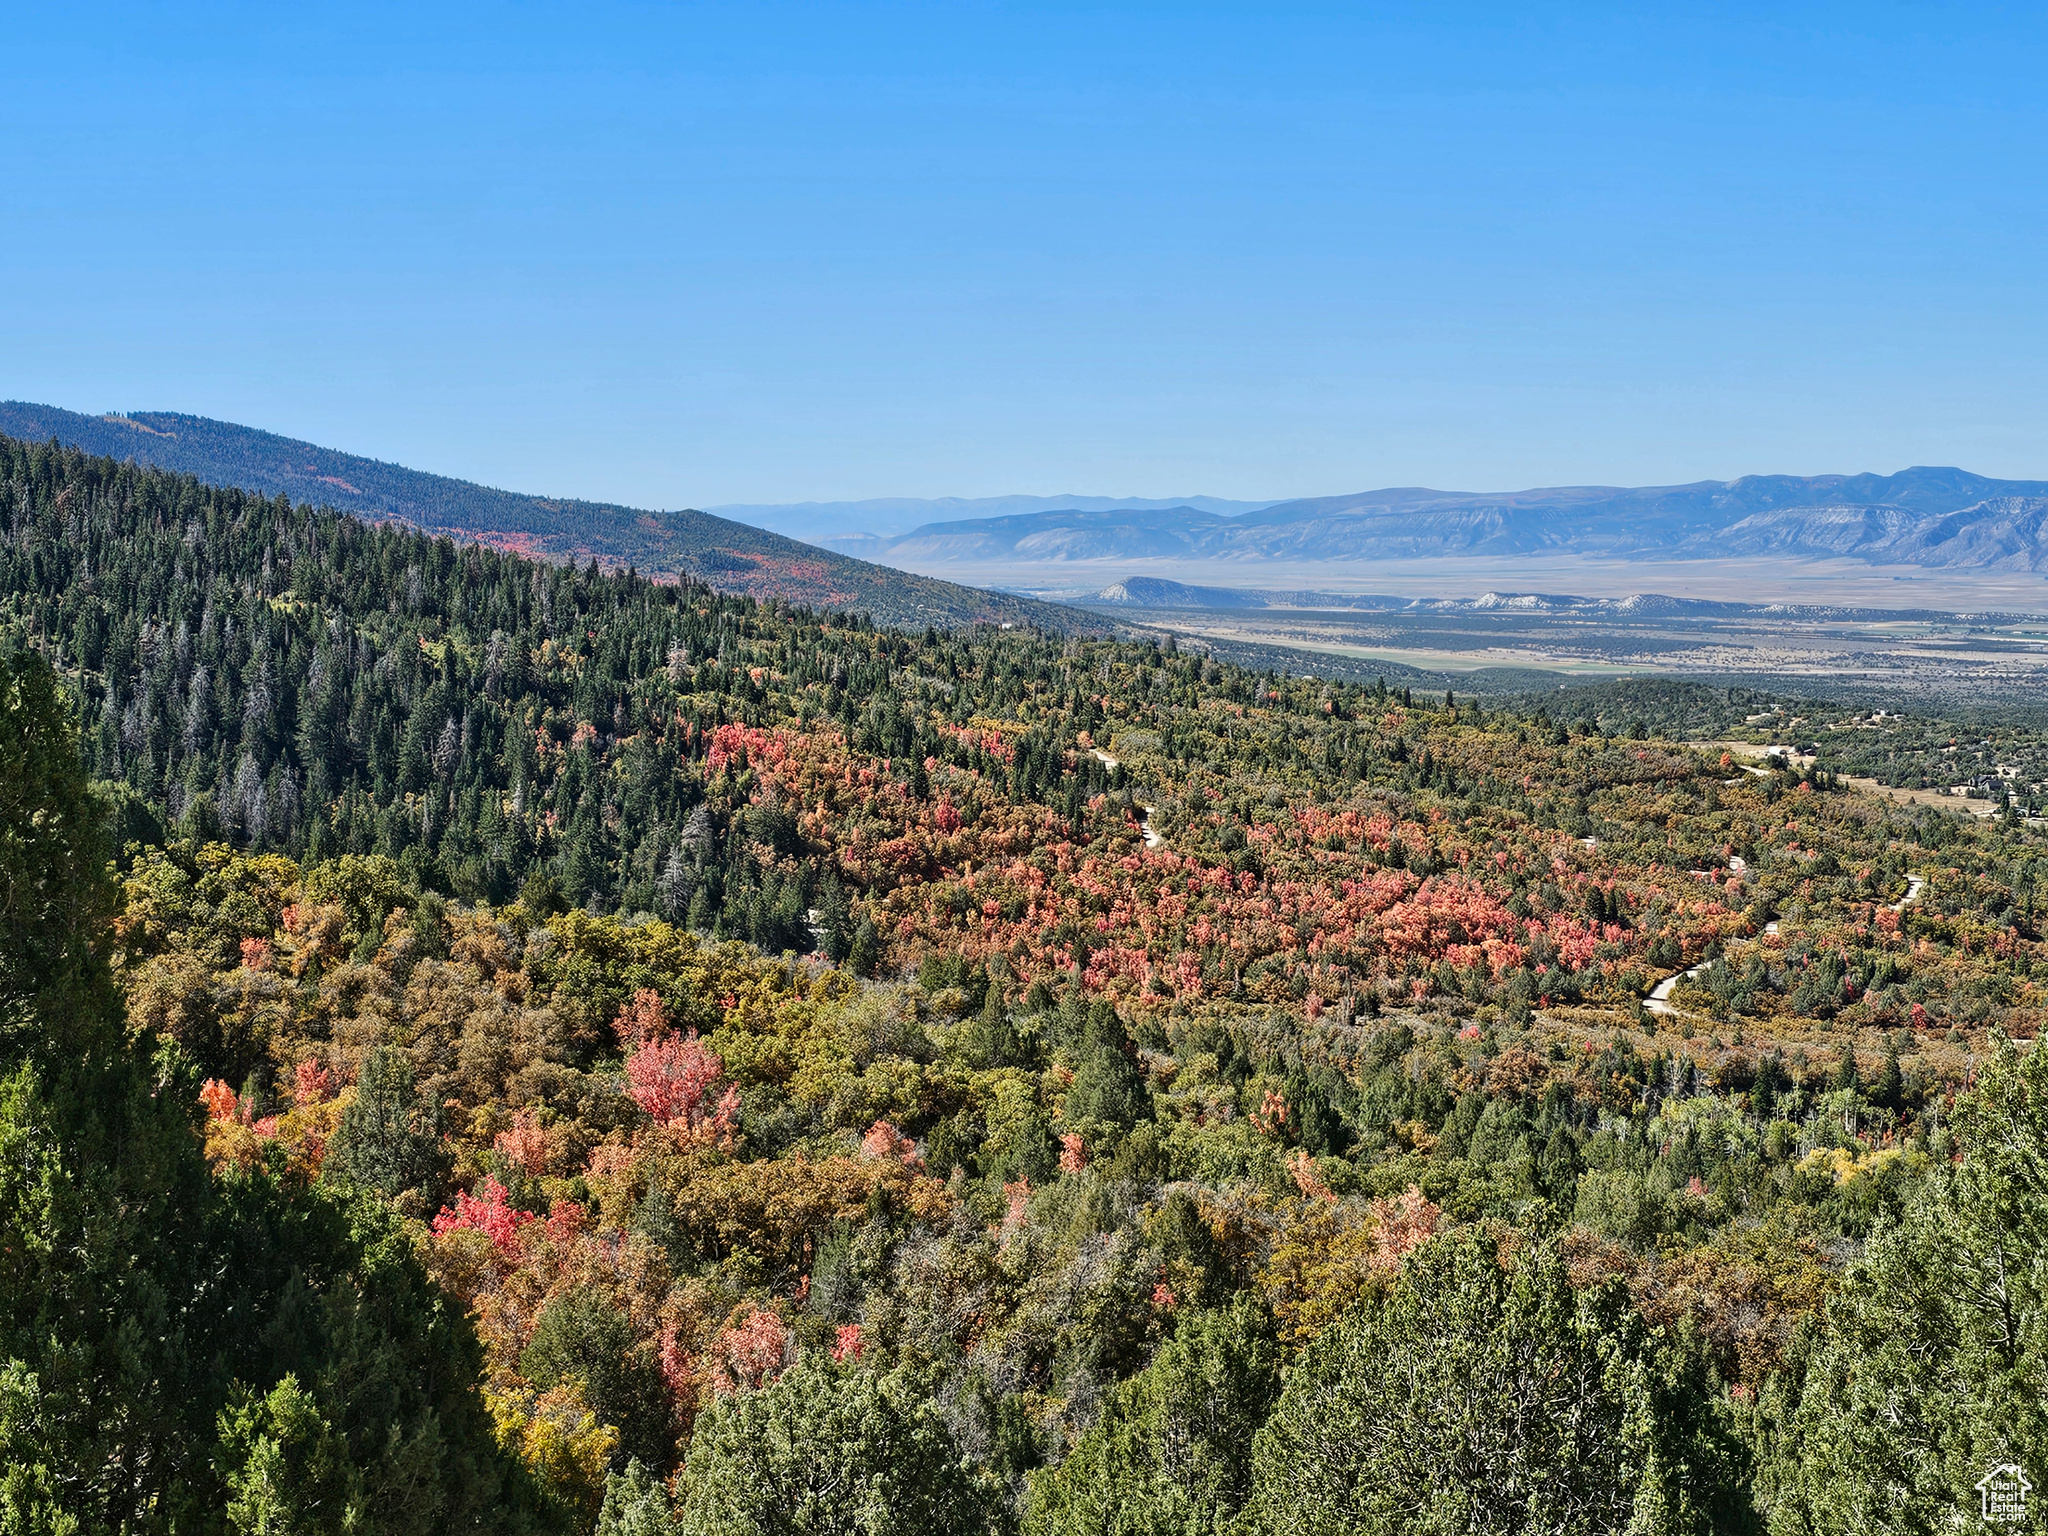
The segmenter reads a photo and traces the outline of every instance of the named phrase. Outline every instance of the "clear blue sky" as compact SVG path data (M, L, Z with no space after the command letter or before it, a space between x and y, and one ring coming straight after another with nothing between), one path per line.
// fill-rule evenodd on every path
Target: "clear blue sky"
M1275 497L1417 483L1469 489L1960 464L1986 473L2048 477L2048 15L2034 6L1725 6L1009 5L289 6L9 6L1 75L0 394L84 409L186 409L508 487L657 504L1019 492Z

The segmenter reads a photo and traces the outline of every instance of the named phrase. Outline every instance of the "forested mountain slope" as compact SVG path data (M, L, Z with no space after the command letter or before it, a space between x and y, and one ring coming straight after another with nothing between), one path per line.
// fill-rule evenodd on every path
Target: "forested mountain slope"
M19 402L0 402L0 432L33 444L55 440L90 454L163 468L205 483L268 497L283 495L378 521L396 519L428 532L554 561L634 568L657 579L691 574L718 590L818 607L864 612L888 625L1026 624L1083 631L1101 628L1097 621L1074 610L880 567L751 526L692 510L652 512L608 504L518 494L370 460L237 425L172 412L96 417Z
M2048 1059L2032 1048L2048 984L2043 845L2023 826L1885 805L1829 779L1451 700L1245 671L1158 646L993 629L917 633L513 557L59 454L7 447L0 594L17 637L1 751L0 1132L0 1421L10 1525L257 1530L444 1528L490 1521L584 1531L769 1532L808 1496L818 1529L1006 1532L1817 1531L1944 1529L1988 1466L2048 1458L2042 1295ZM95 1227L93 1201L48 1196L101 1176L128 1228ZM119 891L98 883L100 818L116 823ZM235 1275L233 1337L205 1331ZM313 1231L303 1280L280 1260ZM72 737L45 666L76 704Z

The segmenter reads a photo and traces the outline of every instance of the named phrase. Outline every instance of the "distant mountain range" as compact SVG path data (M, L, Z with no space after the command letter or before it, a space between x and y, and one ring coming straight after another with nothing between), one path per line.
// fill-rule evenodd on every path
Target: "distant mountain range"
M2029 570L2048 568L2048 482L1992 480L1952 468L1911 468L1892 475L1751 476L1732 481L1645 488L1567 487L1504 493L1466 493L1408 487L1284 502L1227 518L1193 505L1144 510L1072 508L931 524L861 547L867 558L946 564L1157 558L1294 562L1388 560L1461 555L1596 554L1614 558L1851 557L1875 563Z
M792 504L732 504L709 507L711 513L847 552L858 553L933 522L999 518L1050 511L1150 511L1183 508L1227 516L1263 509L1274 501L1236 501L1204 496L1156 499L1065 495L1061 496L1011 495L980 498L892 498Z
M924 501L898 499L654 512L607 503L519 494L392 465L233 424L170 412L91 416L40 405L0 402L0 433L158 465L210 482L336 506L546 558L635 565L648 573L689 572L723 589L822 607L867 611L888 624L1020 623L1059 628L1092 622L1075 609L893 570L1127 560L1350 562L1472 555L1598 555L1611 559L1850 557L1875 563L1968 569L2048 570L2048 481L1997 481L1953 468L1911 468L1892 475L1758 476L1657 487L1568 486L1494 494L1407 487L1264 504L1197 497L1173 500L1022 496Z
M144 412L96 417L24 402L0 402L0 434L39 443L52 440L99 455L151 464L213 484L323 505L374 520L397 519L426 530L546 559L634 566L649 575L689 573L721 590L817 608L868 613L887 626L1017 624L1066 631L1101 628L1101 621L1077 609L889 569L700 511L652 512L611 504L519 494L359 457L247 427L178 413Z

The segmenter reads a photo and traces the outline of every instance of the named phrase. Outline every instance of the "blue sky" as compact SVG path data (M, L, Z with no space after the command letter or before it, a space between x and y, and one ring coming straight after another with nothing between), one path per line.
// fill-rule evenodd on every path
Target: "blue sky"
M1467 489L1960 464L1990 474L2048 478L2048 15L2037 6L1020 6L938 5L11 7L0 74L1 274L0 395L85 409L187 409L498 485L659 505L1041 492L1270 498L1415 483Z

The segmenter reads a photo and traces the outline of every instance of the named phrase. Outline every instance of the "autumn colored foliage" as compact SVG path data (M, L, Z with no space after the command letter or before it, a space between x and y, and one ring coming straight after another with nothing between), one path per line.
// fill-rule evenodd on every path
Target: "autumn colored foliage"
M2046 854L2030 830L1891 807L1801 768L1750 772L1711 752L1574 717L1226 667L1190 648L989 630L919 635L589 572L547 571L344 529L295 571L248 562L213 604L102 635L92 745L161 823L122 855L106 976L226 1200L257 1188L367 1202L479 1351L474 1406L566 1527L591 1529L605 1503L697 1498L690 1458L735 1426L884 1380L921 1465L974 1466L993 1531L1045 1509L1059 1467L1154 1467L1129 1427L1230 1390L1249 1446L1282 1381L1323 1380L1325 1352L1405 1326L1444 1254L1567 1287L1542 1305L1612 1327L1610 1358L1744 1410L1779 1412L1866 1254L1955 1178L1973 1091L2006 1037L2032 1039L2044 1011ZM333 562L407 557L356 592ZM1698 1446L1659 1446L1657 1465L1722 1465ZM1640 1328L1694 1354L1651 1359ZM252 1447L272 1422L243 1404Z

